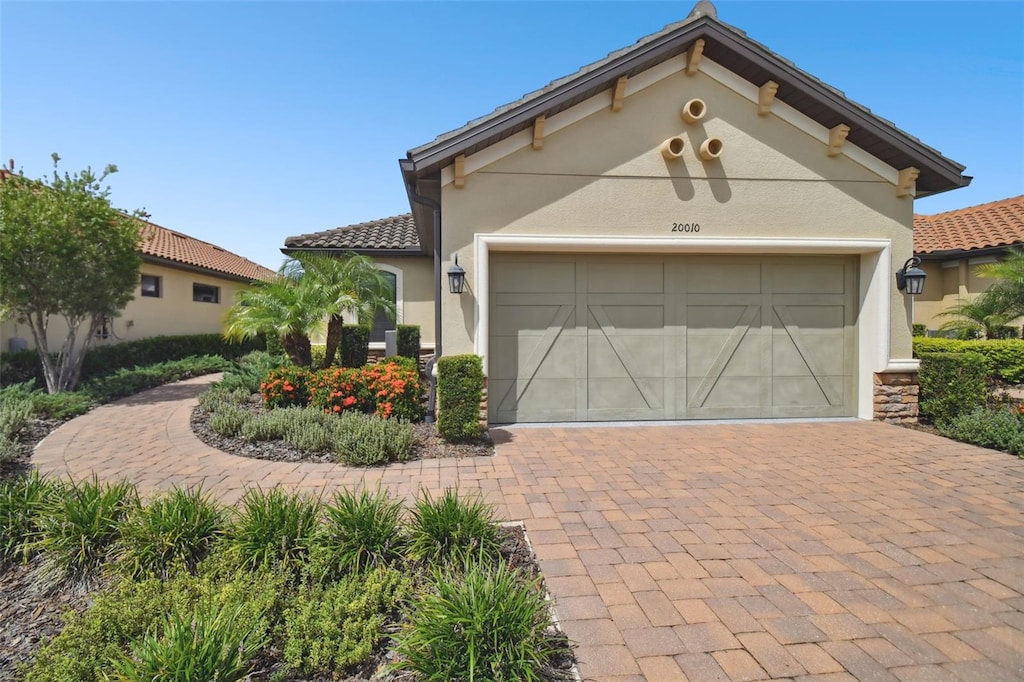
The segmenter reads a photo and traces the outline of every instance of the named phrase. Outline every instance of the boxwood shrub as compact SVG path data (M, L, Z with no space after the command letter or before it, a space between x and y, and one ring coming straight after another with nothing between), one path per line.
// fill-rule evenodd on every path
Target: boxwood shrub
M912 326L912 333L915 338L920 337L925 337L927 332L927 328L925 324L915 323Z
M437 361L438 379L438 395L437 426L439 434L447 441L454 442L476 439L482 435L482 429L478 419L484 384L482 360L479 356L469 354L443 357Z
M963 413L969 412L984 405L988 394L986 383L989 368L986 358L979 353L966 351L947 353L938 352L922 354L919 374L920 392L920 413L941 427Z
M984 340L965 341L939 338L914 338L913 343L915 357L921 357L927 353L941 352L950 353L957 353L969 351L979 353L985 357L989 365L989 371L992 376L1012 384L1024 383L1024 339Z
M366 364L368 360L370 327L365 325L344 325L340 350L342 367L361 367Z
M397 338L397 355L414 359L418 362L421 342L420 327L417 325L408 325L400 324L396 326Z

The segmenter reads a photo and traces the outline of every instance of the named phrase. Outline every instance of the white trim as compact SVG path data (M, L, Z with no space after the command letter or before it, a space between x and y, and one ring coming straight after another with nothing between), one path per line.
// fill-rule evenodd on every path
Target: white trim
M883 371L889 373L897 373L918 372L920 365L920 360L916 359L891 359Z
M860 295L857 331L858 337L858 418L873 419L873 374L892 366L905 366L906 360L890 360L890 299L892 294L891 257L891 241L884 239L799 238L706 238L698 239L599 237L551 235L476 234L474 240L474 350L482 358L486 377L488 366L489 312L489 260L491 251L590 253L648 253L671 254L705 253L752 254L860 254Z

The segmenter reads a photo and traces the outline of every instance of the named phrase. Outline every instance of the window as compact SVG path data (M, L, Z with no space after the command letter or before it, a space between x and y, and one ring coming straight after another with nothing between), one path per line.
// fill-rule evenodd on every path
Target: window
M197 302L212 303L219 303L219 287L196 283L193 283L193 301Z
M395 306L396 315L394 319L385 311L378 311L372 323L370 338L370 343L383 343L385 340L385 331L396 329L396 320L398 316L397 277L395 273L381 269L388 287L389 291L386 295Z
M141 295L144 297L153 297L157 298L161 297L161 277L142 274L141 277Z

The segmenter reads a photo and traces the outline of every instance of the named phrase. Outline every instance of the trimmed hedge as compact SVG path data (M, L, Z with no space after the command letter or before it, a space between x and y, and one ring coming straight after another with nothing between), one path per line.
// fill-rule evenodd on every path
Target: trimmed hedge
M945 435L956 440L990 448L1002 450L1011 454L1024 457L1024 407L1001 406L996 408L982 407L959 415L948 423L941 426L940 431Z
M397 355L414 359L419 363L419 357L421 341L420 327L417 325L407 325L401 324L396 326L397 348Z
M988 370L991 375L1011 384L1024 383L1024 340L1020 339L962 341L953 339L933 338L914 338L913 343L915 357L921 357L925 354L939 352L948 353L975 352L984 356L988 364Z
M476 439L482 436L479 414L483 392L484 378L482 367L482 360L479 356L469 354L442 357L437 361L438 383L437 429L441 437L450 442L456 442Z
M80 378L81 382L113 374L120 370L153 365L192 357L213 355L229 359L236 359L253 351L266 349L265 341L260 337L238 343L226 341L219 333L176 336L158 336L106 346L93 347L86 354ZM37 350L27 350L14 353L0 353L0 379L4 385L35 380L40 387L46 386Z
M915 323L912 326L912 333L914 337L925 337L927 333L927 328L925 324Z
M342 339L339 351L340 353L341 366L347 368L356 368L364 366L368 362L369 348L370 327L365 325L343 325Z
M920 396L920 413L941 427L962 414L971 412L984 405L988 394L986 380L989 373L986 358L979 353L966 351L947 353L926 353L921 355L921 364L919 372Z

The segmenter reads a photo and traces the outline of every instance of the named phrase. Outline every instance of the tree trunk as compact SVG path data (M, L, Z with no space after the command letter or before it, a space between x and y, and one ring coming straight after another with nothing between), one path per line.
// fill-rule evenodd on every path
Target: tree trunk
M332 315L329 320L327 331L325 355L322 367L326 369L332 365L342 341L343 329L343 319L341 315Z
M299 333L293 332L285 335L282 339L282 345L286 353L293 364L304 367L311 367L312 363L311 343L308 337Z

